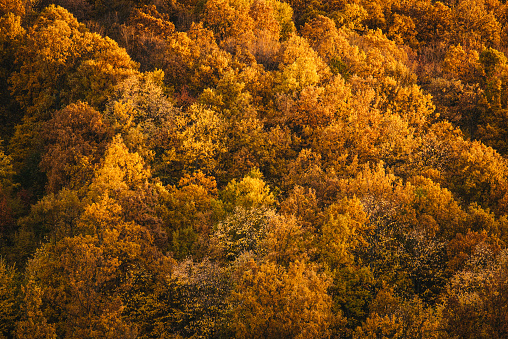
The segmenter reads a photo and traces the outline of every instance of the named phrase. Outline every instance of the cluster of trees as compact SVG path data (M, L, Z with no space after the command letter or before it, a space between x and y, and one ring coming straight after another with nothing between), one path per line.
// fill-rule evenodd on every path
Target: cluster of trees
M0 338L507 338L508 332L508 87L508 4L501 0L359 0L355 1L209 0L0 0L0 291Z

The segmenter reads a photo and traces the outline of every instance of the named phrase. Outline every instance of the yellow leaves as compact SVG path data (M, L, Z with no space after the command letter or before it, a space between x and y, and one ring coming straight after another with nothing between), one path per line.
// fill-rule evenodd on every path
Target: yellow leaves
M467 15L492 12L500 5L461 0L476 7L466 14L432 1L345 2L341 1L290 1L298 7L297 19L308 22L296 33L290 5L276 0L161 1L135 10L121 33L139 34L133 49L145 69L160 67L165 70L139 74L133 61L114 41L89 32L64 9L51 6L27 21L9 13L0 19L1 60L6 74L19 67L11 77L12 93L27 113L11 141L11 158L0 152L0 186L9 186L13 176L12 163L45 145L42 163L34 162L48 172L50 193L33 206L27 218L19 219L16 249L22 258L42 241L47 242L30 263L26 280L35 281L25 306L31 309L20 323L19 337L35 336L124 337L258 337L262 338L391 337L409 338L436 334L434 311L412 296L416 294L435 305L452 271L487 260L507 238L508 189L505 160L492 149L466 139L448 123L432 124L435 117L432 99L420 86L433 78L417 79L415 73L428 67L444 78L430 83L435 92L448 90L444 105L460 115L506 106L506 60L496 50L488 49L480 57L474 50L477 41L496 43L497 25L489 14L483 20ZM468 47L438 45L437 32L456 45L465 31L450 33L451 19L476 28ZM495 123L504 124L504 111L479 122L478 132L495 135ZM430 50L413 51L399 44L422 46L431 41L437 42ZM461 281L477 283L467 272L449 285L456 289ZM482 295L476 290L463 298L474 306ZM172 272L172 260L161 252L173 254L180 262ZM142 4L129 0L124 12ZM372 297L380 286L386 286L373 303ZM464 85L448 78L479 82ZM96 1L98 13L108 4ZM9 61L16 49L18 65ZM364 24L385 30L368 31ZM128 45L132 36L122 36ZM157 168L153 177L149 165Z
M310 230L304 230L294 216L286 216L274 215L269 217L267 224L263 229L264 236L259 245L259 252L263 255L264 259L287 267L290 263L303 260L312 255L314 251L310 246L314 236Z
M170 295L175 299L168 307L168 313L161 314L161 320L166 328L163 338L180 338L185 337L208 338L222 332L221 328L227 324L228 320L227 316L231 306L227 298L231 289L230 271L228 267L222 267L217 263L206 259L200 262L195 262L190 259L186 259L177 264L169 281ZM180 298L175 298L176 294Z
M18 220L22 230L26 232L31 232L37 238L41 240L48 240L57 241L65 237L69 237L79 234L90 234L91 230L87 228L82 228L79 224L79 220L80 216L83 211L84 205L80 200L76 191L72 191L64 188L56 194L48 194L35 204L31 208L30 214L26 217Z
M4 0L0 1L0 17L6 15L4 14L12 13L13 15L22 17L25 13L25 9L26 1L20 0Z
M130 153L120 136L116 136L112 141L106 151L104 160L101 166L96 172L95 177L90 187L90 196L94 196L106 194L115 194L115 192L120 192L127 189L132 189L146 182L150 176L150 172L145 168L143 158L136 153Z
M220 142L224 126L224 121L212 110L204 108L203 106L193 105L189 110L188 115L189 120L187 123L188 128L184 130L181 136L183 142L182 147L185 154L193 159L205 159L209 161L225 150L221 146Z
M454 24L454 36L457 42L465 45L469 45L475 48L480 48L485 45L490 46L497 46L500 41L501 25L497 20L492 10L489 10L483 1L469 0L459 1L454 12L455 16Z
M123 134L127 134L129 130L135 126L134 121L136 114L129 102L125 103L120 101L115 101L105 115L111 125L114 131L119 132Z
M115 254L105 248L101 248L97 238L88 236L84 237L79 236L72 238L65 238L54 245L48 245L39 251L29 265L29 279L43 283L38 297L27 294L25 305L30 306L33 302L40 310L34 314L27 314L27 325L35 321L46 325L45 316L51 314L57 314L51 318L52 324L59 329L65 337L74 334L86 337L96 337L113 338L122 333L128 337L132 334L134 329L132 325L126 323L121 316L123 308L122 303L117 292L108 286L119 278L119 268L122 262L115 258ZM32 286L38 290L34 283ZM53 313L57 309L61 311Z
M449 239L453 237L457 232L463 231L462 227L466 216L464 211L462 210L450 191L433 182L429 179L417 176L410 179L411 185L407 185L408 190L414 187L414 195L410 204L414 206L418 219L417 223L421 229L425 231L428 236L432 237L437 235Z
M225 120L215 111L199 104L194 104L175 118L176 129L173 144L165 145L166 166L176 167L182 170L184 174L188 174L198 170L200 170L208 174L213 173L219 165L220 156L225 153L226 149L225 137L226 129Z
M292 63L283 68L281 75L281 84L276 89L277 92L288 93L292 93L302 89L307 86L316 84L320 79L317 66L314 59L310 57L299 57Z
M413 47L417 46L418 42L415 37L417 33L415 24L411 17L404 15L394 14L393 23L390 27L388 33L388 37L394 40L397 44L401 45L406 44Z
M419 338L423 338L434 339L441 338L442 314L442 307L439 305L435 307L429 306L417 297L403 301L396 296L391 288L384 287L380 291L371 305L371 312L368 318L364 322L361 327L359 326L354 333L353 338Z
M323 221L320 229L321 235L318 241L318 252L326 268L332 271L342 266L351 264L353 260L352 252L365 241L363 235L367 227L367 215L361 203L357 198L349 199L346 198L329 206L323 213Z
M100 113L85 103L80 102L72 104L54 113L52 118L43 127L43 136L47 151L42 158L40 167L47 172L48 180L47 191L55 192L62 187L68 187L72 189L80 189L92 180L94 170L103 154L107 142L111 135L111 127L103 121Z
M459 45L450 47L445 56L443 64L443 71L452 77L467 82L475 82L480 73L480 69L479 56L477 51L473 50L466 52L460 44Z
M353 3L348 3L344 5L344 9L340 18L343 25L347 28L352 30L363 31L364 27L363 23L368 17L368 13L361 4Z
M280 31L279 35L281 40L286 40L296 30L293 21L293 10L288 3L276 0L267 1L273 8L273 15L277 21L280 27Z
M174 25L167 14L163 14L159 13L154 5L146 6L139 9L135 9L131 15L128 21L129 24L135 27L138 33L153 34L157 35L161 37L165 37L170 35L174 33L175 29Z
M250 173L239 182L232 180L227 186L221 194L222 199L226 204L227 208L231 209L237 206L249 209L262 208L270 208L275 202L275 198L263 180L261 172L257 168L253 168Z
M121 223L122 207L114 200L106 194L99 201L91 203L90 205L86 206L79 222L81 228L87 231L86 233L97 234L103 234L108 228L119 225Z
M388 85L387 88L382 90L382 97L386 94L387 98L382 98L388 101L387 105L381 104L381 108L397 114L408 123L408 125L419 130L425 127L432 120L435 107L432 102L430 95L424 93L419 86L415 85L404 86L406 87Z
M368 31L367 34L360 36L350 33L347 36L349 43L357 48L359 52L355 52L355 48L349 47L346 51L353 51L353 53L345 53L344 57L340 53L340 59L344 61L352 69L351 73L355 73L365 78L372 77L379 79L389 76L404 84L415 82L415 77L406 64L408 60L407 51L397 45L386 37L380 29L375 31Z
M130 76L137 73L135 69L138 67L130 58L124 49L119 47L116 42L108 38L102 38L99 34L86 32L84 35L82 45L90 54L83 58L81 63L69 80L69 85L73 87L76 86L71 92L73 97L81 97L95 107L100 107L113 92L113 86Z
M502 251L494 258L486 246L477 246L469 263L468 268L455 274L445 296L444 321L444 327L450 334L465 337L476 331L477 324L482 323L482 334L487 337L495 337L506 331L506 316L504 312L507 298L506 290L507 266L507 255L506 250Z
M482 247L489 250L493 254L497 254L500 249L499 245L496 240L489 236L485 230L480 232L468 230L466 234L459 233L451 240L447 247L447 254L450 259L448 261L448 269L452 272L457 272L464 269L473 258L477 255L476 251ZM473 216L474 219L483 217L479 214L485 211L476 211L477 215ZM494 223L493 219L490 223ZM486 216L492 218L492 216Z
M284 177L284 183L285 187L293 187L296 185L307 185L313 188L317 187L322 188L323 182L322 178L323 174L323 170L321 167L321 155L309 149L303 149L298 155L296 159L293 160L289 166L289 171Z
M451 164L451 171L456 174L451 178L454 189L461 193L461 196L469 201L475 201L479 203L483 206L492 208L497 212L504 214L506 210L508 186L506 171L506 160L491 148L479 142L475 141L467 145L467 148L462 150L455 163Z
M214 30L220 39L224 39L228 37L237 37L241 34L252 30L254 23L248 14L248 2L224 0L212 0L206 2L205 9L205 17L204 22L213 30Z
M0 17L0 45L6 49L2 51L0 55L2 62L8 56L13 57L7 53L12 49L11 45L17 46L15 45L20 43L26 32L24 28L21 25L21 17L17 16L12 13L6 13L4 16Z
M395 187L400 185L399 179L392 173L384 168L383 162L375 165L364 165L362 171L358 173L354 179L347 180L347 190L351 195L354 194L361 197L365 195L366 199L371 199L375 197L378 199L385 199L392 195Z
M336 216L328 214L325 222L321 228L322 235L320 238L319 248L324 261L328 269L332 270L345 264L350 264L352 259L349 250L349 240L354 238L351 234L355 231L349 227L348 216L340 215L336 215Z
M9 267L3 258L0 258L0 337L5 338L9 336L13 330L16 316L16 305L17 289L15 286L15 272L14 267Z
M210 239L214 255L229 261L233 261L246 252L254 253L258 254L263 252L263 248L261 244L266 235L268 222L274 217L274 210L256 208L250 209L246 209L242 207L236 207L234 210L229 212L225 219L218 223Z
M183 188L183 187L187 187L188 193L195 192L198 187L204 189L206 195L215 196L217 195L217 185L213 177L208 177L204 175L201 171L189 175L188 174L181 178L179 182L179 186ZM203 196L203 194L196 194L199 196Z
M12 158L8 155L6 155L1 147L0 148L0 193L6 194L10 194L11 189L15 187L15 185L13 181L13 177L15 173L14 169L13 171ZM0 141L0 146L1 146L1 139Z
M256 250L257 244L266 232L265 227L268 217L273 213L270 208L275 204L275 198L263 180L261 172L257 168L253 168L248 175L244 177L241 181L232 180L224 189L220 195L223 202L225 211L229 213L225 220L218 225L217 232L213 235L219 242L219 248L226 248L226 254L235 256L243 251Z
M165 54L164 69L166 77L166 81L173 85L186 86L191 90L194 95L198 94L204 89L208 87L213 87L221 77L223 73L231 67L231 55L225 51L219 48L213 37L213 32L203 27L202 23L197 24L193 23L187 33L177 33L167 38L168 42L168 48Z
M309 65L309 67L317 67L316 69L320 71L326 68L326 67L320 59L316 52L311 48L308 41L304 38L297 35L293 35L281 46L281 50L278 57L278 60L281 64L280 68L293 64L301 58L314 61L314 65Z
M334 21L327 17L319 16L318 17L306 23L301 32L302 36L307 39L314 50L325 60L329 62L337 53L338 48L337 44L340 37Z
M494 76L496 72L500 68L507 63L508 60L504 53L492 48L489 48L482 51L479 57L479 61L483 67L486 75L488 77Z
M47 119L48 110L58 109L76 100L83 99L96 107L104 105L107 95L111 94L113 85L135 72L136 64L132 62L124 50L119 48L115 42L108 38L103 38L97 34L88 32L70 13L60 7L51 6L43 10L29 31L26 44L17 54L17 62L21 64L20 71L15 73L11 76L12 92L22 107L26 108L30 116L34 116L40 119Z
M42 304L42 293L41 286L40 288L32 278L24 288L24 305L21 320L17 323L16 336L21 339L57 339L55 324L48 324L47 319L42 312L41 308Z
M191 175L187 174L182 177L178 183L179 188L173 188L167 196L165 219L170 232L173 232L173 248L176 256L186 256L194 246L208 245L200 242L205 241L211 232L212 224L222 212L222 208L217 198L217 190L215 178L206 176L201 172L196 172Z
M372 315L374 316L368 318L365 322L362 327L357 329L354 337L355 339L366 338L371 339L378 338L383 339L394 338L403 338L401 324L397 322L397 319L393 317L387 316L382 317L377 314Z
M316 268L310 264L298 261L291 263L287 269L272 262L257 263L245 256L237 263L236 282L236 287L231 300L236 306L232 314L231 326L237 338L291 337L296 338L325 338L329 336L329 328L332 317L331 310L331 301L326 292L330 281L324 276L316 272Z
M268 64L278 50L280 37L285 38L294 30L294 26L291 21L292 17L292 13L291 9L287 4L274 0L252 0L244 1L222 0L207 1L205 6L204 23L215 32L216 36L221 42L221 46L231 52L242 52L255 57L260 63Z
M337 118L347 112L347 102L351 97L350 89L346 85L341 77L336 76L322 86L307 86L300 91L297 96L279 96L279 106L283 114L283 122L296 129L308 127L317 130L325 129L338 122ZM322 148L316 144L317 149Z
M289 196L280 204L280 212L287 217L292 216L296 217L303 229L308 229L310 230L317 229L318 224L322 217L321 209L318 206L318 201L314 190L310 188L306 188L297 185L289 192Z

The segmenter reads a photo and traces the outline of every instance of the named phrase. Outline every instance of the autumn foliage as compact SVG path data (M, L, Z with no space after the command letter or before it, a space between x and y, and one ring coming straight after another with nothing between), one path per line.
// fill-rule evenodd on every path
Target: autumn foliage
M359 338L508 338L508 4L499 0L410 1L191 0L143 1L121 0L0 0L0 338Z

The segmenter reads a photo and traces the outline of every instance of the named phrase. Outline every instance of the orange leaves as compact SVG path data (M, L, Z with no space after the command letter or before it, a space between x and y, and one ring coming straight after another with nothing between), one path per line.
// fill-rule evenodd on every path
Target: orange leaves
M474 333L476 317L488 325L487 332L504 334L498 310L506 305L506 258L508 193L507 160L497 152L505 148L508 67L504 54L505 8L498 1L462 0L453 6L431 1L349 1L337 0L292 1L300 28L295 31L291 6L277 0L157 1L146 7L148 1L59 1L76 10L96 11L86 26L121 40L147 73L138 73L137 66L115 41L90 32L63 8L52 6L22 19L22 2L0 2L0 81L11 85L0 94L2 119L18 126L1 129L11 144L6 154L0 153L0 201L10 233L2 238L2 253L21 262L32 255L25 277L25 298L17 335L21 338L35 337L174 338L194 337L291 338L437 337L443 328L459 337ZM13 336L12 297L3 287L12 285L13 275L0 264L0 318L9 322L8 337ZM24 211L25 191L18 192L15 179L34 191L35 205ZM46 194L34 184L39 165L48 178ZM458 124L493 147L465 138L453 124ZM0 336L6 332L0 320Z
M159 13L154 5L149 5L151 6L146 6L139 9L135 9L128 22L129 25L134 26L139 33L150 34L154 34L158 36L163 37L169 36L174 33L175 27L167 15Z
M100 113L86 104L80 102L68 106L62 110L56 112L53 117L44 127L44 136L48 149L41 162L41 166L48 174L48 190L55 193L60 187L79 188L91 181L94 168L98 163L111 136L111 127L103 121Z
M2 257L0 260L0 336L6 337L10 335L14 328L14 320L16 316L16 305L17 289L14 284L15 272L14 267L9 267Z
M285 4L276 0L252 0L244 1L222 0L212 0L206 2L203 20L206 26L213 30L216 36L221 42L221 46L231 52L249 53L255 57L261 63L265 64L272 58L273 58L279 47L279 39L288 37L294 28L291 21L291 9Z
M210 1L207 1L205 6L204 21L217 35L220 40L224 40L229 37L233 38L237 38L244 32L250 33L254 25L252 18L248 14L249 5L248 2L223 0L214 0Z
M13 13L14 15L22 17L25 13L25 9L26 3L28 1L18 0L2 0L0 3L0 17L3 16L8 13Z
M220 49L213 37L213 32L203 27L202 23L192 25L188 32L184 33L177 33L167 38L168 42L168 46L164 55L164 69L167 82L180 88L185 84L191 90L193 95L197 95L204 89L208 87L214 87L222 76L231 66L231 55L224 50Z
M470 202L476 201L485 207L490 207L500 214L504 214L506 209L508 186L506 171L506 160L491 148L475 141L467 146L461 153L454 164L451 164L451 171L456 174L451 178L452 188L461 194L463 198Z
M215 178L206 176L201 172L194 173L185 175L180 179L178 187L171 188L165 198L165 205L166 210L163 215L165 222L165 226L172 239L171 247L176 257L181 257L186 256L192 251L196 251L196 248L207 246L206 242L212 230L213 224L222 213L221 205L217 197L217 190Z
M231 325L237 338L289 337L298 338L310 337L317 338L325 338L329 336L329 326L333 317L331 313L331 301L326 292L329 282L323 275L317 273L312 265L298 261L292 263L286 268L270 262L257 263L245 256L238 264L236 275L236 289L233 293L233 303L237 305L234 310Z
M143 159L136 153L130 153L120 137L118 136L113 139L106 151L104 160L101 167L97 170L93 182L90 187L91 197L97 194L102 195L120 193L128 188L133 189L142 186L150 176L150 172L144 167Z
M415 46L419 43L416 39L417 32L415 23L410 16L394 14L393 19L393 24L389 27L388 35L392 40L401 45L406 44L410 46Z
M47 119L50 110L61 108L67 104L79 99L86 100L96 107L103 105L107 96L115 83L123 80L126 76L134 73L136 67L124 50L119 48L115 42L108 38L103 38L96 34L87 32L83 25L79 24L75 18L63 8L51 6L44 10L30 29L27 42L17 55L17 61L21 66L20 71L11 76L12 93L31 116L35 116L40 119Z
M443 64L443 69L445 73L450 75L454 78L462 80L466 82L475 82L480 74L480 65L478 51L473 50L466 52L460 44L456 46L451 46L446 55Z

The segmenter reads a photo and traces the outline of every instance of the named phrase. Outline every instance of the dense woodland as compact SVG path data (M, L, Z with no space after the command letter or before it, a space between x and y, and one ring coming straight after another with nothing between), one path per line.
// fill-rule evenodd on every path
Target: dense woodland
M508 338L508 3L504 0L171 0L0 0L0 299L0 338L487 338Z

